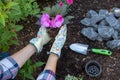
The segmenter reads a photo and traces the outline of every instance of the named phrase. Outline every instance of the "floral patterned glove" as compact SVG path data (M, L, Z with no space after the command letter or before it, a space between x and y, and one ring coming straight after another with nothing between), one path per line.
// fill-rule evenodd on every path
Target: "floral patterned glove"
M50 38L46 30L46 28L41 26L37 34L37 37L30 40L30 45L31 43L34 47L35 45L36 51L36 53L40 53L42 51L43 45L47 44L50 40Z
M65 24L64 26L62 26L57 35L55 38L55 40L51 48L50 53L56 54L59 58L61 54L61 50L66 40L67 30L67 28Z

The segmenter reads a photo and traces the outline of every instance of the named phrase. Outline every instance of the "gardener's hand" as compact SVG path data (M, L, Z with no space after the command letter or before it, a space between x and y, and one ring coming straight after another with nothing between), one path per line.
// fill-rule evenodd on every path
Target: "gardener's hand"
M66 40L67 30L67 28L65 24L64 26L62 26L57 35L55 38L55 40L51 48L50 53L56 54L59 58L61 54L61 50Z
M50 40L50 38L47 32L45 27L41 26L37 34L37 37L30 40L30 44L34 45L36 49L36 52L39 53L42 51L43 45L47 44Z

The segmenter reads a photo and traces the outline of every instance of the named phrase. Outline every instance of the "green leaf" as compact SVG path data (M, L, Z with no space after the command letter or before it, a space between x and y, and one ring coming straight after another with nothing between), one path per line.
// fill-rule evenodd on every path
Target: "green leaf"
M57 16L55 15L60 14L61 10L61 7L57 4L54 6L52 6L51 15L52 16Z
M44 62L37 62L33 65L36 67L39 67L45 64Z
M44 11L41 12L44 13L48 13L50 16L51 12L51 8L50 7L46 7L45 6Z
M75 17L73 16L67 16L66 18L69 20L73 19Z
M6 46L2 46L2 50L4 51L8 51L9 47L9 45L4 45Z
M34 80L35 80L33 76L29 74L25 74L24 76L29 79Z
M8 31L4 31L4 32L1 37L3 40L4 41L6 41L10 39L11 37L11 33Z
M60 10L61 11L60 14L62 14L64 16L68 13L66 12L67 10L67 5L65 5L61 7Z
M40 26L40 21L38 20L35 24Z
M20 10L15 10L15 9L13 9L11 10L11 15L10 15L11 17L15 15L21 15L21 11ZM11 15L12 15L12 16Z
M36 17L40 19L41 15L39 14L40 15L36 15Z
M5 16L1 14L0 17L0 22L4 27L5 25Z
M29 3L31 3L35 1L36 0L29 0Z
M11 46L12 44L19 45L18 41L16 40L10 40Z
M69 24L70 23L69 19L70 21L73 17L74 19L74 16L67 16L67 18L66 16L63 24Z
M28 71L28 73L32 75L33 71L34 71L32 66L29 66Z
M17 5L19 4L15 2L9 2L6 6L6 8L10 8Z
M63 25L64 24L69 24L70 23L68 19L65 18Z
M2 6L0 4L0 12L2 12Z
M15 25L14 29L17 31L19 31L23 29L23 26L21 25Z

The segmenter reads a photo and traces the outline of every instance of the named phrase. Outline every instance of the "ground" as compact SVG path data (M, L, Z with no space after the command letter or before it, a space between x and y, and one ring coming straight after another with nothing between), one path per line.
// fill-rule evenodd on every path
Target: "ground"
M68 74L74 75L75 76L79 76L83 77L84 80L120 80L120 60L120 49L116 49L110 50L114 53L110 57L101 55L94 54L90 52L89 53L89 54L85 56L74 52L69 49L69 45L77 42L87 44L89 45L89 48L95 47L96 48L102 48L107 49L105 42L91 41L86 38L82 35L80 34L80 30L84 27L85 27L84 25L80 24L80 20L84 18L87 11L88 11L91 9L98 11L100 9L107 9L109 10L113 8L114 7L120 7L120 0L74 0L74 4L71 7L72 11L69 14L74 16L75 18L71 20L70 24L67 25L68 30L67 35L67 39L65 44L62 50L62 54L58 62L56 76L57 80L64 80L64 77ZM18 46L11 46L10 48L10 52L13 53L21 49L30 42L29 41L29 40L36 36L39 26L36 26L35 23L37 19L33 17L27 17L28 21L22 21L18 24L22 24L25 26L23 30L18 33L18 38L20 45ZM96 78L92 78L90 77L86 74L84 69L86 62L90 61L88 60L94 60L98 61L101 65L103 70L102 71L102 75ZM39 56L34 55L31 59L35 62L37 61L41 61L46 62L48 57L48 56L45 51L49 51L54 39L52 39L48 44L44 46L43 50L40 54ZM35 79L39 73L40 72L42 71L45 65L43 66L36 69L38 70L34 73ZM50 34L54 37L58 30L51 30ZM40 2L39 0L38 3Z

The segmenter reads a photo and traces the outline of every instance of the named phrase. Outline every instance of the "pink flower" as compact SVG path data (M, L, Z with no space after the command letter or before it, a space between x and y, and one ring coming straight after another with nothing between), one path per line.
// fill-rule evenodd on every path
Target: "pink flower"
M64 4L65 3L61 2L59 4L60 7L64 6Z
M49 27L50 25L50 16L47 14L43 14L40 21L41 25L45 27Z
M73 0L67 0L67 2L69 5L73 4Z
M62 15L56 15L55 19L51 21L53 21L53 26L51 27L56 28L57 28L61 27L64 21L64 17L63 19Z
M64 21L64 17L63 19L62 15L56 15L56 17L54 19L50 20L50 16L47 14L43 14L40 21L41 25L45 27L56 28L57 28L61 27Z
M50 27L52 28L54 24L54 20L53 18L50 22Z

